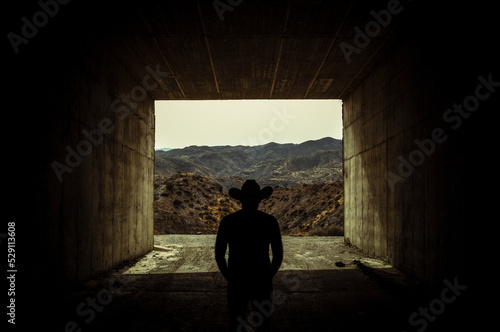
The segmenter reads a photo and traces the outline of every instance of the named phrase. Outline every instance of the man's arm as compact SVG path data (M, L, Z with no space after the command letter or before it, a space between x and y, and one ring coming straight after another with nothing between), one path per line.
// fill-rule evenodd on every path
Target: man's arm
M215 250L215 257L218 267L224 278L228 281L229 279L229 271L225 257L225 255L227 248L227 240L225 236L224 231L223 222L221 222L216 239Z
M283 248L281 235L278 222L276 220L274 228L271 243L271 248L273 256L271 267L272 276L273 278L278 271L282 263L283 259Z

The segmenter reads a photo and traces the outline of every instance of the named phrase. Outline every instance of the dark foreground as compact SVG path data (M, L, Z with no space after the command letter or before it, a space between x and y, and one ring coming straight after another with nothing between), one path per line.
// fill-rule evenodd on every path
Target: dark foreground
M379 260L368 258L344 243L342 237L284 237L285 256L283 265L274 280L275 292L275 305L272 315L273 331L448 331L461 324L467 317L461 304L467 302L467 292L454 289L446 292L446 299L452 298L453 291L462 293L449 303L441 301L441 291L437 289L433 291L405 283L396 270ZM61 314L51 319L60 331L181 331L227 331L226 283L218 271L213 258L213 245L216 238L212 235L166 235L155 237L155 250L139 260L88 283L68 296L58 309ZM250 331L251 324L258 325L259 315L269 313L269 308L264 305L261 312L253 316L254 320L241 327L240 331ZM443 282L442 289L448 287Z

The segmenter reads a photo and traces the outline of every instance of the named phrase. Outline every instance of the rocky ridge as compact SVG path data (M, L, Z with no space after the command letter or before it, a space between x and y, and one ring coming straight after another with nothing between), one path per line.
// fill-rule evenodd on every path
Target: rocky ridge
M270 143L258 146L217 146L213 147L203 146L192 146L181 149L175 149L167 151L155 150L155 174L173 175L180 171L215 177L223 177L224 181L231 177L247 179L258 179L259 183L276 186L291 187L306 183L328 183L342 179L342 141L327 137L319 140L313 140L298 144L286 144Z

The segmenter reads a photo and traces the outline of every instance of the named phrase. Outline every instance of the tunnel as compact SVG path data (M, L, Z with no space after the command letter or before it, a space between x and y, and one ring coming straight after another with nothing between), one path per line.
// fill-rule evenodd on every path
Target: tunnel
M4 130L8 186L7 199L8 222L15 226L16 261L19 321L25 321L41 310L51 311L45 305L62 298L65 292L127 261L144 255L153 249L154 100L301 99L343 99L343 167L345 194L345 242L372 256L383 259L410 278L431 287L456 278L473 290L482 283L477 274L478 247L486 248L494 242L487 239L496 217L490 215L494 202L494 134L493 114L497 111L500 80L494 3L440 2L401 0L279 1L236 0L83 2L52 0L9 3L4 11L5 79L6 98Z

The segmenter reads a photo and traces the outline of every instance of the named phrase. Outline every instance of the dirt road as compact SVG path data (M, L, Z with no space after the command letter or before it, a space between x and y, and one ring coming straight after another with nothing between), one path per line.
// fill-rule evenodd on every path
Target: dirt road
M155 237L155 250L149 253L134 265L125 270L124 274L153 274L186 273L219 272L214 259L214 253L215 235L160 235ZM355 249L344 244L343 237L303 237L283 236L284 258L280 271L299 270L334 270L347 269L336 267L335 262L343 262L348 268L354 265L353 261L356 260L377 268L391 269L391 267L382 261L368 258Z

